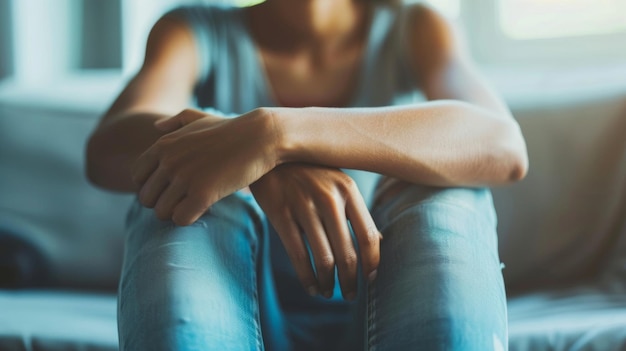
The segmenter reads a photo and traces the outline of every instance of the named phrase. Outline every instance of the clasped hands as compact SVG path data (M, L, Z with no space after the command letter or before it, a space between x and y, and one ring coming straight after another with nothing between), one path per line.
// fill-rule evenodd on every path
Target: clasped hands
M379 262L379 247L381 236L353 180L339 169L300 163L291 154L288 158L297 162L285 162L284 147L281 143L283 131L269 109L257 109L236 118L227 119L193 110L186 110L171 118L157 121L155 126L165 134L143 153L136 161L131 171L133 180L139 186L138 199L146 207L153 208L160 219L171 220L178 225L189 225L196 221L210 206L224 197L248 186L280 237L301 282L308 293L313 296L320 294L328 298L333 294L335 266L343 295L348 300L355 299L357 288L357 269L359 258L365 279L374 280ZM358 245L358 254L348 226L351 226ZM313 269L305 241L310 247L315 268Z

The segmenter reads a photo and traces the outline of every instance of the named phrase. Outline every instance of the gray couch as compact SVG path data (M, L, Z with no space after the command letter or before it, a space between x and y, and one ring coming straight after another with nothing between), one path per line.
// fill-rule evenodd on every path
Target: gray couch
M626 99L625 95L531 108L514 108L527 140L532 164L527 180L513 186L494 190L499 222L501 256L509 293L510 349L514 351L569 350L626 350ZM115 288L121 263L124 214L131 199L128 195L112 194L90 187L83 175L83 152L86 139L97 118L96 113L55 108L38 108L10 101L0 101L0 233L25 239L39 253L43 266L31 270L46 279L39 281L16 280L16 284L40 287L0 291L0 350L117 350Z

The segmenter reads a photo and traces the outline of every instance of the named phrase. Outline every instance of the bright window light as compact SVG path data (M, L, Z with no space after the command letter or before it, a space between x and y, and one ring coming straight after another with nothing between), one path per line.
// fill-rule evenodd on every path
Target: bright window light
M265 0L235 0L234 2L236 6L245 7L255 5L264 1Z
M455 18L459 17L460 13L460 0L404 0L405 3L425 2L435 8L446 16L450 18ZM265 0L234 0L234 3L238 6L244 7L247 6L251 6L262 2Z
M511 38L520 40L553 38L603 34L608 34L626 31L626 0L499 0L500 22L505 34Z

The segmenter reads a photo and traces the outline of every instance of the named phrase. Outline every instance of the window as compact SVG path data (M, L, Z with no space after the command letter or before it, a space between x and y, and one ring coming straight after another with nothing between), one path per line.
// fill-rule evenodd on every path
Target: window
M250 6L263 2L263 0L234 0L234 2L236 5L241 7Z
M76 26L78 30L75 32L78 37L74 40L77 46L76 55L77 55L75 68L79 69L110 69L121 68L122 64L122 53L121 49L122 37L121 14L121 2L118 0L84 0L75 2Z
M490 65L556 66L596 64L600 63L617 64L626 60L626 46L620 44L626 41L626 0L484 0L480 1L462 0L461 17L464 24L473 54L477 61Z
M8 33L7 39L0 38L0 41L10 41L10 49L2 52L1 60L12 60L11 73L18 83L28 85L38 85L51 80L74 74L78 71L100 69L120 69L122 64L121 0L57 0L52 2L45 0L14 0L12 1L2 1L3 10L0 15L10 14L10 21L0 21L2 25L10 26L9 30L0 33Z
M505 34L513 39L524 40L553 38L592 35L609 34L626 30L626 1L622 0L505 0L498 2L500 24Z
M166 11L176 5L194 3L233 3L239 6L253 5L264 0L6 0L0 0L0 79L11 75L20 83L35 85L65 76L107 72L108 76L127 77L137 71L143 60L145 44L150 27ZM626 0L403 0L407 2L423 2L429 4L460 25L464 30L474 57L481 63L488 65L544 65L583 62L626 61L626 15Z

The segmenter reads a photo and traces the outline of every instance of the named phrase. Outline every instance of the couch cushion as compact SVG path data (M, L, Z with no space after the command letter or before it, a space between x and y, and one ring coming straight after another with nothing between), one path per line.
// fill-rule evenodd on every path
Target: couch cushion
M626 296L622 293L613 293L605 291L600 288L580 287L572 289L548 292L534 293L529 295L517 297L509 300L509 323L510 351L620 351L626 344Z
M607 258L614 254L613 249L626 223L626 100L623 96L575 103L565 106L549 106L537 109L514 111L527 141L530 160L530 169L526 180L512 186L494 189L494 197L499 217L500 255L507 268L503 270L509 291L526 290L583 281L597 274L607 263Z
M121 265L123 238L123 221L130 202L130 196L110 193L97 189L89 184L84 175L84 152L87 139L97 120L96 115L60 110L44 110L0 103L0 210L0 232L20 236L40 250L47 261L46 269L50 274L48 282L54 286L66 286L115 289Z
M116 297L112 294L98 294L48 291L0 291L0 350L11 351L34 350L59 351L85 350L102 351L116 351L118 347L116 321Z

